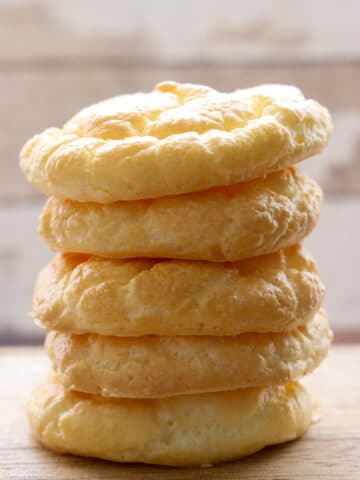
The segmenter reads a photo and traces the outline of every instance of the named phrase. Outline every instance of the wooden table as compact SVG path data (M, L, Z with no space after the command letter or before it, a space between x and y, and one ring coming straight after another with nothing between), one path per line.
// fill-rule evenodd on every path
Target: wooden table
M311 377L305 380L313 392L315 397L321 397L322 410L320 421L313 425L301 440L270 448L237 462L222 465L209 469L182 469L166 468L138 465L119 465L106 462L69 456L56 455L38 446L31 437L24 412L24 403L33 385L43 380L49 365L42 348L0 348L0 480L43 480L48 479L73 480L95 480L99 479L118 480L160 480L214 479L218 480L247 479L287 480L298 479L332 479L341 480L360 479L360 346L335 346L327 362Z

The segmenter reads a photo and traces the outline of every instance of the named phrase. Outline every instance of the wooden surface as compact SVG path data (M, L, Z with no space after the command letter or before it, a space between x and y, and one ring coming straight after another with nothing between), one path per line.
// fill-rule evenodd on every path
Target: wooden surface
M304 380L316 398L321 398L321 417L300 440L271 448L237 462L217 466L210 469L190 469L186 470L138 465L122 465L76 457L57 455L47 451L36 444L31 437L24 413L24 403L33 385L43 381L49 365L41 348L0 348L0 480L7 480L123 480L156 480L196 480L200 479L233 480L262 479L273 480L317 479L336 480L358 480L360 476L360 378L359 374L360 354L360 346L335 346L326 363L311 377Z

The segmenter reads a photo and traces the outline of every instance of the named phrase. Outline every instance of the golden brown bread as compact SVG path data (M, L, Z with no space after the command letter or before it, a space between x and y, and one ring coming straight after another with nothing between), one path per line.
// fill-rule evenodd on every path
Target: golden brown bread
M320 187L311 179L290 168L244 184L193 194L166 197L151 201L121 202L105 205L61 200L53 197L48 200L40 220L39 232L53 249L68 252L88 253L110 258L150 257L155 258L172 258L217 261L234 261L269 253L299 242L313 229L319 219L322 196Z
M157 336L135 337L114 337L95 335L73 335L64 333L50 332L47 337L46 347L56 373L64 386L69 389L103 396L135 398L157 398L177 395L230 390L275 384L285 384L309 373L318 366L328 353L332 337L325 312L321 311L306 325L288 333L266 334L246 334L224 337L193 337L189 336L165 337Z
M119 462L137 462L179 466L206 465L236 459L255 452L266 446L295 439L303 433L311 422L311 398L301 385L294 383L283 386L275 386L214 393L182 396L156 400L110 399L67 391L59 384L49 383L35 389L27 405L28 416L34 435L45 446L57 452L96 457Z
M320 306L324 295L324 288L319 278L314 260L299 245L268 255L226 264L218 263L172 260L160 261L143 259L123 260L112 260L75 254L60 254L40 272L35 289L32 316L44 328L73 333L94 333L119 336L165 335L234 335L246 332L278 332L292 330L311 319Z
M204 86L165 82L158 85L154 92L146 94L124 95L107 100L80 111L62 129L50 128L28 141L21 153L21 166L28 180L37 188L46 194L80 201L106 203L122 200L132 200L199 191L221 185L229 185L259 177L290 165L321 151L328 141L332 129L330 116L327 110L314 100L306 100L297 88L283 85L264 85L225 94Z
M312 371L326 357L332 337L324 311L319 309L324 292L313 261L296 246L315 226L319 217L322 195L318 184L297 172L293 164L319 152L329 140L332 126L328 111L314 100L306 100L296 87L266 85L225 94L204 86L164 82L149 94L122 95L80 111L61 129L51 128L29 140L21 152L21 167L31 184L50 196L40 220L39 231L54 250L64 251L39 274L32 311L37 323L55 330L47 336L46 346L55 371L46 384L36 388L26 408L34 434L42 444L55 451L125 462L139 462L182 466L205 465L238 458L270 445L297 438L311 422L311 402L308 393L293 380Z

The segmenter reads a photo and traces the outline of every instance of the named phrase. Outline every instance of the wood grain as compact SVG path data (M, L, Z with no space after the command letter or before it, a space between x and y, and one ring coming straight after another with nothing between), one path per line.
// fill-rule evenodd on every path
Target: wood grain
M24 413L24 403L33 385L44 380L48 367L48 362L43 351L35 348L0 348L0 480L70 480L105 479L184 480L191 479L241 480L254 479L291 480L316 479L338 480L342 478L349 480L359 480L360 464L360 378L358 374L358 367L360 359L360 346L335 346L328 360L312 377L304 380L316 398L321 398L321 417L300 440L271 448L237 462L222 465L208 469L190 469L184 470L137 465L120 465L78 457L56 455L40 447L31 437Z

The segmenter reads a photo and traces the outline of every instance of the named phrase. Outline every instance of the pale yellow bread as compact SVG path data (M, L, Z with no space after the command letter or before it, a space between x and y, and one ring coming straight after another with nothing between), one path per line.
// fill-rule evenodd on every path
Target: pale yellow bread
M323 302L324 288L319 278L314 260L299 245L271 254L231 263L220 263L170 260L160 261L147 259L111 260L79 254L59 254L39 274L34 293L32 315L36 322L45 328L72 333L97 333L103 335L123 336L162 335L235 335L246 332L279 332L292 330L310 320Z
M129 258L136 257L171 258L216 261L234 261L269 253L299 242L313 229L319 219L322 197L321 189L314 181L298 172L293 167L249 182L226 188L220 188L200 193L166 197L149 201L119 202L107 205L75 202L52 197L47 201L39 223L39 232L53 249L68 252L88 253L110 258Z
M49 383L36 388L27 404L28 417L35 437L45 446L57 452L94 457L120 462L136 462L178 466L192 466L207 465L236 459L255 452L267 446L295 439L305 431L311 422L312 408L310 395L302 386L296 383L286 385L213 393L181 396L157 400L109 399L65 390L60 384Z
M329 112L314 100L306 100L298 88L284 85L266 85L224 93L199 85L163 82L151 93L118 96L84 109L70 120L63 129L51 128L29 140L21 152L21 167L27 178L34 186L46 194L80 201L106 203L122 200L132 200L199 191L221 185L229 185L259 177L298 162L321 151L328 141L332 127Z
M133 337L116 337L93 335L73 335L64 333L50 332L46 340L46 348L56 373L64 386L68 389L111 397L140 398L156 398L187 394L222 391L276 384L285 384L309 373L316 368L326 356L330 348L332 336L325 313L321 311L306 325L288 333L266 334L257 334L251 333L234 336L163 337L159 336Z

